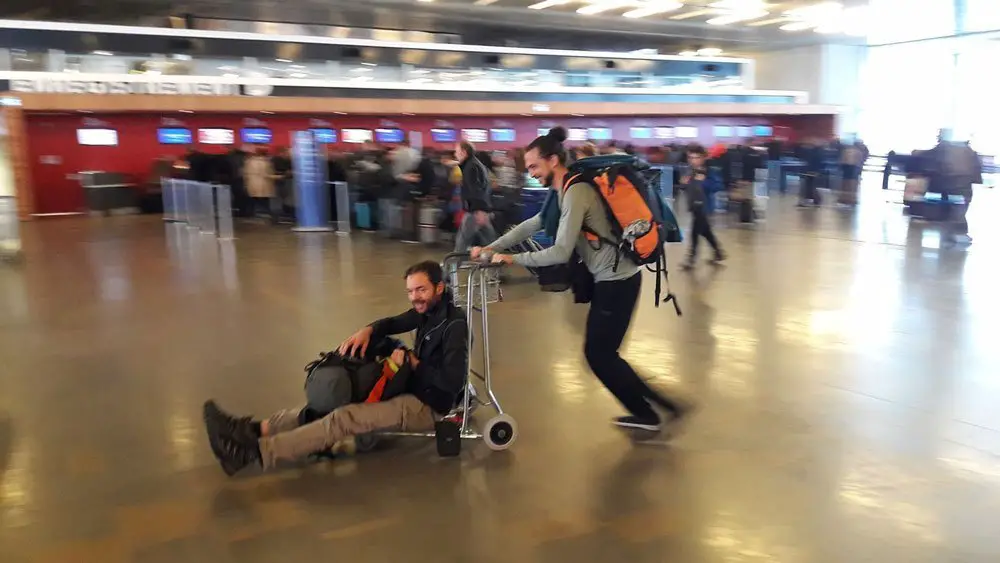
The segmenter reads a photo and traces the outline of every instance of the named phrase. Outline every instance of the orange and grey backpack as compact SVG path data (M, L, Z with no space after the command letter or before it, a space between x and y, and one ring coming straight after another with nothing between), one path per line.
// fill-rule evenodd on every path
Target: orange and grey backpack
M570 167L566 187L576 183L585 183L593 187L598 194L607 214L612 230L614 240L609 240L594 233L585 227L584 235L595 244L611 244L618 248L618 261L623 256L639 265L645 265L648 270L656 273L656 307L660 305L661 281L667 285L667 293L662 302L672 302L677 313L681 314L675 295L670 291L667 277L665 243L682 242L682 235L675 215L666 202L643 175L641 168L645 165L632 155L607 155L580 159Z

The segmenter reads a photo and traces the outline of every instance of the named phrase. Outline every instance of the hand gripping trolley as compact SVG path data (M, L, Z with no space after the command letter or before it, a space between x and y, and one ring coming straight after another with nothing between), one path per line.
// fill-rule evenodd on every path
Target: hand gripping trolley
M471 261L469 253L455 253L446 256L442 265L451 295L457 305L465 310L468 327L468 346L469 354L465 390L458 405L439 423L435 432L383 432L357 437L357 449L363 451L373 448L378 436L402 436L435 437L438 443L438 451L442 456L458 454L461 439L483 439L491 450L500 451L508 449L516 440L518 432L515 420L504 412L493 389L490 362L488 321L488 305L502 301L502 294L498 272L500 265L481 261ZM478 406L492 407L498 413L482 425L481 433L471 426L471 416ZM482 361L481 371L472 368L476 332L474 320L478 317ZM479 380L487 400L480 399L474 380Z

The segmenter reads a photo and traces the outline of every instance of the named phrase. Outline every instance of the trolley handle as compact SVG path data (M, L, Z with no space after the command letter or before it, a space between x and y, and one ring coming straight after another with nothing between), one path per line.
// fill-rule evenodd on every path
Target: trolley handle
M443 258L443 263L447 264L447 263L455 261L467 261L471 259L471 252L453 252L448 254Z
M501 268L504 264L500 263L494 264L490 262L494 253L483 251L478 259L474 260L471 257L471 253L467 252L455 252L447 254L443 260L442 267L447 271L449 265L454 264L459 267L465 266L477 269Z

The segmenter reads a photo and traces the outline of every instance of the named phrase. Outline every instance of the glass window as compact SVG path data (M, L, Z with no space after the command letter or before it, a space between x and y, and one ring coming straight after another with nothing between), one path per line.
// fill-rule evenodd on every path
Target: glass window
M954 0L891 0L870 0L870 8L871 28L869 34L869 44L875 45L953 35L956 31L955 10ZM996 9L995 0L981 0L987 3L993 3L993 9ZM918 3L920 8L914 8Z
M995 42L969 43L961 49L957 58L955 97L955 107L956 111L954 128L956 140L968 140L973 148L982 154L993 155L1000 155L1000 113L996 109L995 77L984 69L994 68L1000 54L1000 43Z
M885 154L889 151L905 152L934 146L939 128L951 127L954 117L955 73L953 52L948 42L929 42L870 48L862 79L862 99L859 117L859 132L874 154Z
M997 0L965 0L965 13L963 31L970 32L1000 30L1000 6L998 6Z

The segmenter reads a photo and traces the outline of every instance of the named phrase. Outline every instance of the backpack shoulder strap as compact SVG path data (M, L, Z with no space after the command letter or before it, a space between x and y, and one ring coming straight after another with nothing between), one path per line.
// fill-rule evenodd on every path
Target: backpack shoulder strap
M582 172L579 172L567 177L564 181L561 190L564 193L571 186L575 183L577 183L580 181L587 181Z

